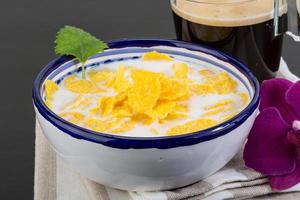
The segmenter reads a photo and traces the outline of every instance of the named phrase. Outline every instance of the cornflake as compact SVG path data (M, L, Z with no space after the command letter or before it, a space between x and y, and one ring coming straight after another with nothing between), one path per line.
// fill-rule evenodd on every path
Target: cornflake
M200 119L188 122L182 125L173 126L175 127L169 129L166 134L169 136L182 135L180 134L190 133L203 130L211 127L217 124L217 122L211 119L207 119L203 118L204 119Z
M44 84L45 91L45 95L46 99L45 103L50 109L52 106L53 95L59 88L58 86L54 81L50 80L46 80Z
M81 123L84 119L84 115L78 112L66 112L59 114L59 116L67 120L72 122L73 123L77 123L75 124Z
M147 61L158 60L172 61L173 60L169 55L157 52L158 51L150 51L152 52L145 53L143 56L143 60Z
M135 121L142 123L144 125L149 125L153 123L154 121L154 119L145 114L136 114L132 116L132 119Z
M76 76L72 75L67 77L66 77L63 82L64 86L67 87L68 87L68 85L76 80L78 80L78 78Z
M152 118L157 119L162 119L166 118L169 113L175 108L176 104L176 103L172 101L162 100L163 101L158 101L154 108L146 113Z
M126 70L123 65L119 65L118 69L115 75L112 80L107 85L112 87L119 93L125 92L130 86L130 82L129 81L125 76Z
M92 103L93 99L92 97L88 97L84 98L81 96L81 99L76 102L75 101L73 106L72 104L69 108L70 110L77 109L84 109L88 107Z
M215 93L215 90L211 85L207 84L193 84L192 86L191 84L191 89L194 94L199 95L204 95L211 94Z
M249 95L247 93L243 92L239 94L240 97L243 105L247 105L249 101Z
M101 71L90 71L88 74L88 78L89 76L90 80L96 84L100 84L107 85L113 78L115 73L112 71L107 70L103 70Z
M59 89L58 85L53 81L51 80L46 80L44 85L45 87L45 93L46 99L52 100L53 94Z
M222 72L216 75L211 77L211 79L206 82L213 87L218 94L223 94L234 93L236 92L236 88L237 84L235 80L233 80L226 72Z
M119 125L121 126L112 130L112 133L121 133L123 132L132 130L135 126L136 125L136 121L132 120L127 120L129 121L122 123L124 124Z
M174 76L178 79L186 79L188 74L189 68L187 64L185 63L176 63L172 65Z
M102 132L108 132L109 130L109 125L105 121L97 119L91 118L89 119L87 119L84 123L85 126L95 131Z
M154 107L156 103L159 98L161 91L161 85L160 80L162 76L162 74L147 71L143 70L139 70L135 69L136 70L131 70L131 77L133 81L133 86L129 89L128 94L128 103L132 110L137 113L144 113L149 110L150 110Z
M206 79L211 77L216 74L212 71L208 69L201 69L200 71L199 69L199 74L205 78L206 78Z
M104 92L104 90L99 88L92 82L88 80L75 80L73 81L68 83L66 86L68 90L75 93L86 94L87 94L91 93L89 94Z
M188 85L176 80L163 76L161 80L161 92L160 97L161 99L170 100L174 100L186 97L189 97L191 94L190 89Z

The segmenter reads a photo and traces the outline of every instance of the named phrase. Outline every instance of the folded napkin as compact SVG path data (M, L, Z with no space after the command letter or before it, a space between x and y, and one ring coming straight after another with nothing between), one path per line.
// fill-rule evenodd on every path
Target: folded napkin
M273 199L277 200L300 199L300 183L289 190L279 192L272 191L265 176L255 171L245 167L242 157L242 150L223 168L211 176L197 183L181 188L169 191L149 192L130 192L115 189L98 184L82 176L70 168L64 161L59 158L51 148L46 140L38 123L36 125L36 134L35 173L34 199L37 200L126 200L197 200L203 199L208 200L231 199ZM295 81L300 79L290 72L285 62L282 59L279 74L277 75Z

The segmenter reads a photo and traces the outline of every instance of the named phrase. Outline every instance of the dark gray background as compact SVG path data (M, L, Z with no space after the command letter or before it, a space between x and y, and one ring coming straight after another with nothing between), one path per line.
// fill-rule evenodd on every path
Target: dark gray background
M105 40L121 38L147 38L175 38L172 19L168 0L44 0L11 0L5 2L1 1L0 8L0 111L0 195L0 199L33 199L34 143L34 114L31 102L31 89L33 80L40 69L52 59L56 57L53 51L53 43L56 32L62 26L67 24L80 27ZM293 43L290 39L286 39L283 54L288 63L296 74L300 75L298 64L300 60L300 44Z

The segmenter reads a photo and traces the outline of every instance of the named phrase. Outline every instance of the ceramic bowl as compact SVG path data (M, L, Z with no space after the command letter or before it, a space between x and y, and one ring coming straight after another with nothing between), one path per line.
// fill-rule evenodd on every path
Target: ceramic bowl
M81 127L64 120L54 113L45 105L43 93L45 80L50 79L59 83L64 77L79 69L78 62L69 57L61 57L49 63L38 75L34 83L33 94L33 102L37 118L44 133L50 144L59 156L75 170L84 176L101 184L120 189L135 191L145 191L164 190L176 188L191 184L209 176L224 166L242 147L252 126L258 110L259 100L259 84L248 68L234 58L215 50L189 43L172 40L122 40L109 42L109 49L91 58L87 63L87 67L92 67L111 62L137 58L143 53L154 50L172 55L189 57L203 66L215 66L226 71L241 81L245 85L251 96L251 100L248 106L236 116L230 120L211 128L205 130L178 136L154 137L149 138L143 137L127 137L94 132Z

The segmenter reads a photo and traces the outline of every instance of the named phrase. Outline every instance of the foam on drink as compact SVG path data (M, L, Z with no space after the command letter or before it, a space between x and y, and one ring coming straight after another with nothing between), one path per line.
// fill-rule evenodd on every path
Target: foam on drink
M229 27L244 26L256 24L264 22L269 20L273 18L274 14L274 0L241 0L237 1L229 0L172 0L171 2L172 10L179 16L185 19L195 23L212 26L223 27ZM280 0L280 11L279 15L285 14L287 11L287 5Z

